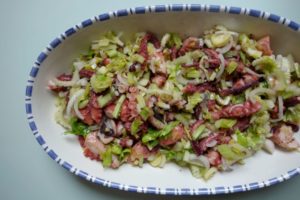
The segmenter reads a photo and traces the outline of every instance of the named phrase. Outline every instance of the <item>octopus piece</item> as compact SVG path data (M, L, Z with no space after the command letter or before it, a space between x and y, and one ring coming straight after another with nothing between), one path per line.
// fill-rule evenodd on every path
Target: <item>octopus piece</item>
M206 82L204 83L203 83L196 85L190 83L186 85L183 89L183 93L190 94L197 92L198 92L202 93L206 91L215 92L217 91L216 86L215 88L214 83Z
M147 159L151 154L151 153L146 146L145 146L140 142L137 143L132 147L131 152L128 158L129 163L130 162L133 162L140 159Z
M182 56L187 52L193 50L199 49L201 48L200 41L198 38L194 37L187 37L189 38L185 39L183 43L181 48L179 49L178 53L181 57Z
M155 75L152 79L152 81L151 79L152 83L155 83L158 87L162 87L165 83L166 79L166 77L167 76L163 75L157 74L159 75Z
M147 32L149 33L146 33L142 39L141 38L140 47L138 53L143 57L144 57L145 60L143 64L145 65L147 62L149 56L148 52L147 47L148 42L154 43L152 44L156 47L154 48L158 48L160 47L160 43L158 39L151 33Z
M196 132L196 130L200 125L204 124L204 120L200 119L201 120L198 120L191 125L190 128L191 133L193 133L195 130Z
M285 112L288 107L292 107L297 105L300 104L300 96L293 96L295 97L291 97L284 100L283 105L283 112ZM278 107L278 103L277 102L272 110L271 112L270 110L270 115L272 119L276 119L278 118L278 114L279 110Z
M120 116L121 121L126 122L132 122L138 115L137 106L136 106L137 104L135 100L130 100L126 99L123 103L121 107Z
M298 149L300 146L297 140L295 140L294 135L294 133L291 127L290 126L282 125L273 129L273 135L271 139L274 143L285 150L289 150L289 151Z
M212 143L217 144L217 140L219 136L217 133L213 133L215 134L212 134L200 140L196 141L192 141L192 148L197 155L203 155L203 153L207 150Z
M239 94L245 90L258 84L259 82L259 78L257 76L249 74L244 74L242 78L236 81L231 88L227 89L220 90L219 92L221 96L227 96L231 94Z
M208 63L210 68L216 68L220 66L221 61L220 61L218 53L215 50L211 49L204 49L205 54L208 56Z
M131 138L127 137L122 137L124 138L121 138L119 143L123 148L127 148L132 147L133 143L133 140Z
M185 63L181 65L182 67L187 68L193 67L198 68L199 67L199 63L198 62L194 62L190 64L187 64Z
M158 100L156 96L151 96L151 98L150 96L146 102L147 107L152 108L153 108L155 104Z
M113 117L113 112L115 108L116 105L113 103L112 103L108 105L104 108L104 112L107 117L112 119Z
M159 129L159 130L164 128L165 126L165 124L154 116L150 116L148 119L149 123L154 127L157 129Z
M212 115L213 119L216 120L222 118L241 118L248 117L259 111L261 108L262 107L260 103L256 101L254 102L253 102L249 100L241 104L238 104L226 106L226 107L219 111L213 112Z
M213 151L209 151L206 156L208 159L211 166L218 166L222 163L221 156L219 153L220 152L215 151L211 150Z
M168 146L174 144L182 138L183 138L184 134L184 132L185 132L183 127L180 123L180 125L176 126L167 137L160 140L159 143L162 146Z
M246 130L250 125L250 117L246 117L244 118L238 119L236 124L234 125L232 129L235 130L240 130L242 132Z
M291 97L289 98L284 100L284 106L287 107L292 107L297 105L300 104L300 96L293 96L295 97Z
M103 117L102 111L99 107L97 100L97 98L96 94L92 92L91 95L89 102L87 106L79 110L83 117L83 122L89 125L96 124L94 123L98 124L100 123Z
M121 164L120 161L119 161L117 156L113 154L112 157L112 162L110 167L114 169L118 168Z
M95 71L93 70L85 69L81 69L79 72L80 79L81 78L91 78L95 73Z
M171 60L173 60L177 58L177 55L178 51L176 47L175 46L171 48L171 56L170 54Z
M97 155L105 152L106 150L106 148L104 144L99 140L97 136L97 132L91 132L93 133L89 133L86 137L84 142L84 146L90 150L93 154Z
M273 54L271 53L273 53L271 48L270 45L270 36L266 36L257 41L257 46L256 44L257 49L263 52L263 54L269 56Z
M170 122L175 120L175 114L177 113L171 112L166 112L164 116L164 120L167 122Z
M72 79L72 75L68 74L62 74L56 78L59 80L62 81L71 81Z
M50 84L49 83L48 87L51 91L56 92L63 92L67 90L67 87L62 86L58 86ZM72 79L72 75L66 74L62 74L56 77L56 78L61 81L71 81Z

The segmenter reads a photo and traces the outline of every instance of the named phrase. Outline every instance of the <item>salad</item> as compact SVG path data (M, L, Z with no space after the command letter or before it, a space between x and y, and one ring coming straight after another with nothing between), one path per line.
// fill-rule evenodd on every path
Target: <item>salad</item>
M56 122L65 128L67 134L77 135L85 156L101 162L104 168L117 168L126 163L142 167L146 162L155 167L162 167L168 162L174 162L180 166L189 168L193 176L207 180L217 172L231 170L233 165L243 164L244 160L262 149L271 154L276 147L285 151L299 150L300 145L294 137L299 128L300 118L300 65L294 61L292 56L275 55L271 49L270 36L258 37L252 34L238 33L219 25L204 32L203 36L182 38L177 33L166 33L160 39L150 32L137 33L134 40L123 41L121 33L108 32L98 40L92 42L90 49L75 60L70 73L60 75L49 82L49 88L57 98L57 111L55 115Z

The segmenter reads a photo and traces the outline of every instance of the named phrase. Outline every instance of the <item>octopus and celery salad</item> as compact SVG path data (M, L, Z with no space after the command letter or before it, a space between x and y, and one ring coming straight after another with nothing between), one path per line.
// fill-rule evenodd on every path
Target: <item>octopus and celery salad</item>
M57 98L57 109L55 120L66 129L66 133L77 135L85 157L100 161L105 168L117 168L126 163L141 167L145 162L155 167L163 167L168 161L190 169L193 176L207 180L218 171L231 170L234 165L243 163L244 159L261 150L272 154L276 147L285 151L299 150L300 145L295 138L300 120L300 68L291 55L274 55L270 43L270 36L257 37L251 34L240 33L229 30L222 26L216 26L212 29L204 32L203 36L182 38L177 33L165 33L161 39L149 32L135 34L135 39L131 41L122 41L122 34L108 32L100 39L92 42L90 49L75 60L69 73L59 75L49 82L49 88Z

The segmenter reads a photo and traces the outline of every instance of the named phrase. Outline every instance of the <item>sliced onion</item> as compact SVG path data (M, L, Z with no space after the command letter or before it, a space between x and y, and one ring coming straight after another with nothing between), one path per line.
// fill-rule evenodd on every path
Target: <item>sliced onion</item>
M209 168L210 166L210 165L209 161L207 157L202 155L198 156L197 156L194 154L189 154L189 162L191 163L195 163L197 166L197 164L202 166L206 168Z
M263 94L267 94L269 96L273 96L275 95L275 91L271 89L263 88L257 88L255 89L250 92L249 91L248 98L251 99L253 101L255 96L258 96Z
M99 135L100 140L103 144L107 144L113 141L114 137L108 137L103 134L104 133L99 132L98 137Z
M100 126L98 125L92 125L94 126L89 126L89 130L94 131L96 131L100 129Z
M271 154L273 154L273 153L275 149L275 145L274 144L271 140L267 139L266 140L262 148L266 151Z
M168 33L164 35L161 40L161 48L164 48L167 43L169 40L171 35Z
M229 34L233 36L238 37L239 34L237 32L229 31L225 30L227 31L223 30L219 30L221 31L216 31L215 34Z
M283 100L282 96L278 96L278 119L272 120L272 119L269 121L273 122L277 122L282 120L283 118Z
M82 121L84 118L84 117L80 112L78 107L79 101L78 102L79 98L77 98L74 103L74 109L75 113L79 119L80 118Z
M74 67L79 71L86 65L86 63L82 61L77 61L73 63Z
M81 90L76 91L69 100L67 105L66 112L67 117L70 117L71 115L71 110L74 105L74 104L80 96L84 94L85 90L83 89L79 89ZM77 106L78 108L78 105Z
M222 54L218 54L218 56L220 60L221 63L220 64L219 70L216 76L216 78L218 81L221 77L225 69L225 60Z
M183 77L180 71L176 76L177 81L181 84L186 85L190 83L191 84L198 84L202 82L198 79L195 79L189 80Z
M258 77L265 77L265 75L263 74L259 74L247 67L244 68L247 73L254 75Z
M123 77L122 77L120 73L117 73L117 78L120 83L127 86L129 85L127 80Z
M57 86L69 87L74 85L79 79L79 73L77 69L73 72L72 80L68 81L63 81L56 79L53 80L54 84Z
M206 144L207 147L213 147L217 145L217 141L215 140L213 140Z
M76 83L76 85L85 86L86 86L88 82L87 78L81 78L83 79L79 79Z
M207 69L209 67L208 62L206 62L204 61L209 59L208 58L206 55L204 56L200 59L199 66L199 67L203 69Z
M232 48L234 43L232 38L231 36L229 43L225 45L225 46L221 48L217 48L216 51L221 54L225 54L227 52Z

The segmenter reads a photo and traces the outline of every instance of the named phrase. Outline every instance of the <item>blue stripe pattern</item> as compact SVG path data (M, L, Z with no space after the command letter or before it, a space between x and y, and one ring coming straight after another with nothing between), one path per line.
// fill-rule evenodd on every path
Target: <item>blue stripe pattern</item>
M32 92L33 88L32 86L26 86L26 96L31 97L32 96Z
M89 26L93 23L91 19L88 19L86 20L81 23L83 27L85 27Z
M63 162L62 166L69 171L72 169L72 165L65 161L66 162Z
M270 14L270 17L269 15L268 20L275 22L279 22L280 18L279 16L274 14Z
M136 7L135 9L135 13L138 14L145 14L146 10L146 8L144 7Z
M110 17L108 13L103 14L99 15L99 19L100 21L104 21L110 19Z
M50 43L50 45L52 48L56 48L61 42L60 39L56 38Z
M260 17L261 11L252 9L250 9L249 15L255 17Z
M31 77L35 78L38 72L39 68L35 67L32 67L30 74Z
M289 27L292 29L297 31L299 28L299 24L295 23L297 22L291 21L290 22L288 26Z
M58 157L56 153L52 150L51 149L48 153L49 156L54 160Z
M219 12L220 10L220 6L215 5L211 5L209 8L209 12Z
M171 10L174 11L183 11L183 5L181 4L174 4L171 6Z
M205 188L199 188L195 191L198 195L223 194L228 190L228 192L238 192L257 189L263 186L275 184L299 174L300 169L298 168L289 171L281 177L275 177L260 183L257 182L242 186L243 185L236 185L227 189L223 186L217 187L213 189ZM121 185L120 183L112 182L108 185L107 181L97 177L90 179L95 183L101 185L107 185L112 188L123 189L128 188L128 191L137 192L137 191L154 194L160 193L164 193L173 195L177 194L188 195L194 194L194 190L187 188L175 189L177 188L170 188L164 189L153 187L148 187L144 188L130 185L129 186ZM39 133L32 114L31 98L33 89L32 83L34 83L34 79L38 74L39 68L35 66L31 68L30 75L31 79L27 80L30 85L26 85L26 90L25 107L29 122L28 123L33 135L37 135ZM184 11L185 7L192 12L202 12L203 10L200 4L192 4L188 6L181 4L174 4L169 6L171 11ZM148 7L138 7L130 9L131 13L124 9L113 12L114 16L121 17L133 14L132 11L136 14L144 14L148 11ZM36 139L40 145L45 145L44 149L53 160L57 160L58 156L52 149L49 150L44 139L43 139L42 135L38 135ZM167 12L168 5L155 5L151 11L156 13ZM241 8L237 7L225 7L225 12L228 12L232 14L243 14ZM258 18L265 15L265 13L254 9L250 9L247 15ZM206 7L206 11L215 13L222 12L221 7L217 5L210 5ZM59 46L62 42L59 38L56 38L49 44L51 48L47 48L49 52ZM47 53L41 52L34 65L40 66L47 57ZM78 29L82 29L93 24L93 19L88 19L75 27ZM66 161L60 162L62 160L58 158L57 162L62 163L62 167L69 171L74 170L73 166ZM60 35L64 39L76 33L76 29L72 27L65 31L64 35ZM109 20L111 18L108 12L95 17L96 20L103 21ZM280 16L274 14L270 14L267 20L276 23L280 23ZM299 31L299 24L293 21L288 21L290 22L286 25L293 30ZM88 175L90 177L88 173L81 170L76 170L76 174L82 178L87 179ZM287 21L283 18L283 22Z
M32 112L31 104L26 103L25 105L26 109L26 114L31 114Z
M125 9L121 10L119 10L117 11L117 15L118 17L127 16L128 15L128 11Z
M259 185L256 181L256 183L250 183L249 185L251 190L256 189L260 188L259 187Z
M43 52L41 52L37 59L38 62L41 63L46 59L47 55Z
M156 6L155 7L155 12L165 12L166 11L166 7L163 5L158 5Z
M30 130L31 128L32 132L34 132L38 129L37 128L34 121L30 121L32 122L29 122Z
M45 142L41 135L39 135L36 139L40 145L44 145L45 143Z
M240 14L242 9L238 7L230 7L229 12L229 13L234 14Z
M197 4L191 4L190 10L193 11L201 11L201 5Z
M75 33L77 31L72 27L70 28L69 29L65 31L65 35L68 37Z

